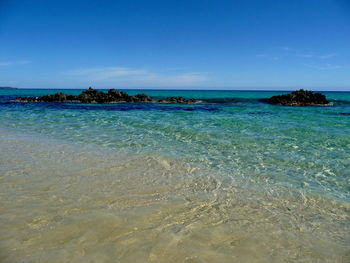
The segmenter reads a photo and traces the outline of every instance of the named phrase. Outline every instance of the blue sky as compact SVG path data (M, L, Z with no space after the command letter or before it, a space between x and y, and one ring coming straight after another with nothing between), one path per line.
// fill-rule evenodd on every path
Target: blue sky
M218 0L134 1L44 0L0 0L0 86L13 86L23 88L84 88L90 86L98 88L199 88L222 89L284 89L307 88L318 90L350 90L350 0L240 0L222 1Z

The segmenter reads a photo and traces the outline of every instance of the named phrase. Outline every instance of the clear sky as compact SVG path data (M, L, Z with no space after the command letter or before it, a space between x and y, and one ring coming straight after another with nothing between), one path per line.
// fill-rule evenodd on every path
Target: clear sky
M123 88L134 87L159 88L262 89L284 89L307 88L318 90L350 90L350 0L233 0L229 1L211 0L141 0L115 1L101 0L0 0L0 86L12 86L22 88L84 88L90 86L98 88Z

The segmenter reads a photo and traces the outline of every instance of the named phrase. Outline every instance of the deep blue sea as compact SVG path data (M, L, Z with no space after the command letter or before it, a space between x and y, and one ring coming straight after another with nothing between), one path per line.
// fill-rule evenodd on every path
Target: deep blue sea
M12 101L18 96L38 96L55 93L59 91L76 95L82 90L67 90L20 89L16 90L0 90L0 131L3 143L0 156L2 165L2 194L3 198L15 198L17 191L5 190L16 188L10 181L17 177L32 185L29 178L41 175L44 180L53 180L52 185L68 183L66 188L55 191L47 190L45 198L54 194L57 198L64 190L66 196L80 200L76 193L81 193L82 198L89 192L96 194L88 205L101 206L107 195L122 207L125 201L128 211L126 216L136 230L142 228L147 232L130 234L134 239L128 241L101 237L101 232L85 237L89 241L97 239L105 245L109 239L125 249L121 252L116 248L103 247L108 255L119 257L120 262L143 261L144 256L153 257L147 242L162 251L164 258L154 259L157 263L168 257L169 262L178 262L192 254L207 262L215 258L230 262L236 254L238 262L252 262L248 256L255 253L262 258L256 262L280 262L285 258L289 262L341 262L350 258L349 246L350 158L350 92L323 92L331 102L329 106L295 107L270 105L259 100L287 92L271 91L129 90L124 90L129 94L146 93L156 98L175 96L209 100L209 103L188 104L126 103L110 105L70 103L21 103ZM61 176L57 169L67 163L66 172L71 180L87 169L97 169L88 188L84 177L79 178L76 189L71 189L71 183L57 181L51 176ZM55 216L44 212L47 218L25 218L22 222L46 221L33 228L41 229L50 224L51 229L70 222L74 217L65 218L63 212L59 216L63 218L59 226L51 222ZM39 253L36 249L44 244L39 237L26 247L20 242L12 244L24 253ZM72 242L75 252L84 245L75 245L85 235L80 232L66 242ZM116 183L117 178L130 178L120 190L107 188ZM138 257L128 251L134 246L143 246L146 252ZM151 198L154 205L167 201L151 213L147 212L151 205L145 205ZM100 195L104 190L92 188L101 180L105 182L106 196ZM8 214L7 220L14 215L9 204L4 212ZM170 234L183 242L184 246L168 239ZM15 231L5 224L10 241ZM23 195L37 191L23 186ZM162 220L155 220L158 215L156 211L167 214ZM146 235L154 235L152 241L142 242ZM133 173L119 172L121 167L127 167ZM51 158L61 159L62 163L51 164ZM23 230L28 239L36 233ZM123 156L122 166L118 166L117 156ZM127 194L123 202L119 199L124 189ZM68 249L64 255L70 257L75 253ZM111 223L115 228L101 231L113 232L118 226ZM160 184L159 188L150 190L149 186ZM16 259L15 254L9 253L8 259ZM115 221L111 218L102 220L120 222L122 216ZM245 217L251 223L246 225L242 223ZM170 185L176 185L180 188L169 190ZM131 185L140 183L131 190L126 186ZM81 163L73 165L74 159L79 159ZM68 206L61 209L67 211L74 208ZM166 254L162 244L168 245ZM153 226L159 235L149 229ZM78 188L79 180L84 187ZM137 220L130 215L139 215ZM86 223L88 229L94 225ZM214 223L208 219L217 218ZM80 157L88 153L88 157ZM42 209L48 205L42 204ZM210 239L203 238L212 235Z

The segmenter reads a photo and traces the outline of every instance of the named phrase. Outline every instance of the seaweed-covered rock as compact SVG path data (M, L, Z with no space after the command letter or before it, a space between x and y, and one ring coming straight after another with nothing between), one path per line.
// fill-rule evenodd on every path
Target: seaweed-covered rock
M106 93L89 87L87 90L85 90L80 94L76 96L59 92L55 94L38 97L20 97L16 98L16 101L21 102L70 102L93 103L119 103L123 102L136 103L148 103L152 102L175 103L194 103L197 101L193 99L186 99L182 97L172 97L157 101L153 99L153 98L146 94L138 94L134 96L131 96L124 92L121 92L114 89L111 89Z
M84 91L79 95L77 97L78 101L82 102L83 103L106 103L106 98L107 100L106 94L100 91L93 89L90 86L88 89Z
M59 92L60 93L45 95L46 96L36 97L20 97L16 98L16 101L23 102L71 102L78 101L76 97L72 95Z
M326 96L320 93L315 93L311 91L301 89L288 94L275 96L271 97L268 99L268 103L273 104L289 106L309 106L320 105L324 105L329 103L326 98Z
M138 94L134 96L133 95L133 99L136 101L141 102L154 102L154 101L149 95L145 94Z
M162 99L157 102L164 103L195 103L198 101L194 99L187 99L183 97L167 97L169 98Z
M75 97L73 95L67 94L65 94L60 92L52 95L47 95L40 98L43 100L44 100L48 102L58 102L71 101L75 100Z

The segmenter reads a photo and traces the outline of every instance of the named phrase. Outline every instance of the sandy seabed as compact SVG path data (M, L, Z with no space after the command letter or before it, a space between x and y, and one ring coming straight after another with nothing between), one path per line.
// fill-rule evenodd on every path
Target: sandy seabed
M170 262L350 262L350 205L285 188L256 183L250 180L236 179L215 175L212 171L195 167L159 156L125 154L106 148L65 142L34 135L15 134L1 129L0 139L0 262Z

